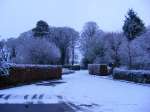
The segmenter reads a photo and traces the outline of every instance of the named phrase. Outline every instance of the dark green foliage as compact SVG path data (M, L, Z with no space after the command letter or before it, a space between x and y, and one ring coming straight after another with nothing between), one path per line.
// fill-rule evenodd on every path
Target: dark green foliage
M88 68L89 74L93 75L104 76L109 75L109 73L108 66L105 64L88 64Z
M81 69L80 65L63 65L63 68L66 68L70 70L80 70Z
M35 37L42 37L46 35L48 35L49 31L49 26L45 21L39 20L41 21L38 21L35 28L33 29L32 30L34 34Z
M131 8L128 12L128 16L126 16L126 20L124 21L123 30L125 35L128 39L130 41L137 37L137 36L141 35L141 34L145 29L144 23L143 22Z
M82 59L82 69L87 69L88 68L88 64L93 63L91 62L85 57Z

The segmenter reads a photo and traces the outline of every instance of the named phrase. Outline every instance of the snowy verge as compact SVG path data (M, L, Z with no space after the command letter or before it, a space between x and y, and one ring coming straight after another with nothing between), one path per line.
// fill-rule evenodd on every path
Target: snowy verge
M70 70L65 68L62 69L62 74L70 74L76 72L74 70Z

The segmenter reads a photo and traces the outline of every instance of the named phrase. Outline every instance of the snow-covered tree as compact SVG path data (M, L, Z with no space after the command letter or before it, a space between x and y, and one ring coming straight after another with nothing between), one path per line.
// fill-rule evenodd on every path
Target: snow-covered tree
M85 66L86 67L88 63L99 63L104 61L106 60L101 58L105 58L106 47L105 46L105 39L103 38L104 36L104 32L99 29L98 25L94 22L87 22L84 26L81 35L80 43L81 51L83 55L83 62Z
M92 60L91 57L90 58L89 53L91 45L90 43L93 43L91 41L95 39L94 36L95 36L97 31L98 31L98 27L97 23L93 22L89 22L85 23L85 24L81 33L80 44L81 52L83 56L83 61L82 59L84 66L87 66L88 63L92 63L93 58Z
M54 43L55 43L58 48L60 49L61 57L60 62L62 65L67 64L69 64L70 62L69 60L71 59L71 63L73 64L74 64L74 60L75 54L74 49L75 51L75 45L76 47L79 36L79 33L72 28L68 27L51 27L50 29L50 33L49 40Z
M130 41L137 37L138 36L139 36L144 32L145 28L143 21L142 21L132 9L131 8L128 12L128 16L126 16L126 18L124 22L123 29L125 35L128 39Z
M107 33L105 37L106 39L107 37L107 44L108 50L108 54L110 57L112 61L113 64L114 62L114 66L119 66L121 63L121 55L120 48L122 44L123 40L124 42L124 37L122 33L115 33L111 32L113 33Z
M145 69L150 69L149 65L150 67L150 59L149 61L150 57L150 43L149 45L150 41L150 27L147 27L145 33L141 35L138 39L138 44L140 47L140 49L138 49L138 53L139 51L141 55L142 56L138 57L139 58L135 61L139 64L137 65L140 65L140 68Z
M25 39L20 45L19 42L16 49L17 53L16 51L16 57L13 61L16 63L33 64L57 64L59 60L60 56L60 52L58 48L57 48L55 44L51 43L44 39L26 38L28 39Z
M149 53L150 53L150 25L148 28L147 26L145 33L142 35L141 35L140 39L141 37L143 41L141 41L141 45L143 49Z
M0 76L5 76L9 75L9 65L8 67L7 63L9 60L9 53L6 47L5 42L6 41L2 40L0 42Z
M39 42L39 45L37 45L37 49L36 51L38 52L38 49L43 49L42 53L39 52L40 54L38 55L43 55L41 54L45 52L44 51L47 50L46 52L48 52L47 46L49 48L52 56L53 54L55 58L56 57L59 55L54 53L51 51L52 45L54 48L54 52L56 49L57 53L59 50L60 56L59 60L53 59L51 60L55 60L60 64L67 64L71 63L74 64L75 55L75 47L76 47L79 36L79 33L72 28L68 27L49 27L48 32L50 33L42 35L42 38L36 38L35 36L35 32L32 30L26 32L21 34L19 38L13 39L15 38L7 40L7 45L11 53L11 60L14 62L19 62L16 60L20 59L18 56L18 51L20 55L23 54L25 55L25 53L23 53L23 51L28 52L28 51L30 48L30 46L34 47L36 45L34 44ZM21 51L19 47L20 47L25 50ZM47 59L42 57L43 61ZM37 27L41 26L38 23ZM43 38L46 41L44 42L43 43ZM48 46L48 42L50 45ZM47 44L45 46L43 44ZM45 49L44 48L44 47L47 47ZM36 41L37 39L38 41L38 42ZM49 61L46 62L49 63ZM31 59L30 61L32 62ZM40 41L41 39L41 43ZM15 57L17 58L14 58Z
M12 59L16 57L16 51L17 43L17 39L13 38L9 38L6 42L6 45L9 51L10 55L10 60L14 60Z
M55 43L52 43L48 41L44 38L35 38L32 31L28 31L26 32L21 34L18 38L8 39L6 43L7 47L9 50L11 58L10 62L18 63L38 64L57 64L60 58L60 52L58 48L59 47L56 47ZM15 54L14 56L12 50L13 49L15 49ZM11 56L13 55L13 57Z
M128 53L129 59L128 57L129 61L128 61L129 63L129 67L132 67L132 62L133 64L132 60L132 56L131 52L132 54L131 47L131 42L138 36L139 36L144 32L145 28L144 23L142 21L132 9L131 8L128 12L128 16L126 16L126 19L125 19L123 27L124 35L127 37L128 41L127 48L128 46Z

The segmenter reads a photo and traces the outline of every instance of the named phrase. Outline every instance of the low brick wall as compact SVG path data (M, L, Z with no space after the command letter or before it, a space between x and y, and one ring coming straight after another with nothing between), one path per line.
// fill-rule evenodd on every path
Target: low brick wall
M131 81L139 83L150 83L150 71L146 70L128 70L118 69L114 69L113 73L113 77L114 79L123 80Z
M10 63L9 67L10 66L9 70L9 74L8 76L4 76L0 77L0 87L2 87L10 85L15 85L19 84L30 83L43 80L58 79L60 79L62 75L62 67L60 66L43 65L31 65L25 64L27 65L17 64L13 64L11 65Z
M109 71L107 65L103 64L89 64L88 67L89 74L93 75L97 75L104 76L109 75Z

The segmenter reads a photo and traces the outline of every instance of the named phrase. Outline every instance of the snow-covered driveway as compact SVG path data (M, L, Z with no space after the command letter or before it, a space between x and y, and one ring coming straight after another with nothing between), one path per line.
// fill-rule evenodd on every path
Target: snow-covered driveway
M150 87L136 84L123 82L119 81L111 80L104 77L94 76L88 75L88 71L78 71L74 73L69 75L64 75L62 79L58 82L54 83L48 83L46 82L35 84L19 87L2 90L0 90L0 103L32 103L30 102L37 103L53 103L64 102L71 106L76 110L92 112L150 112Z

